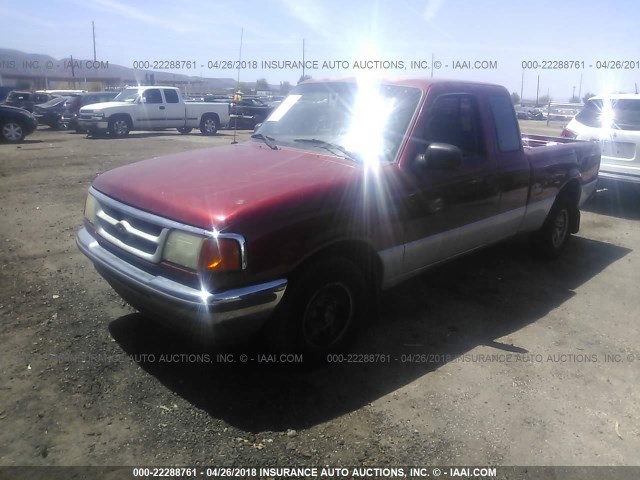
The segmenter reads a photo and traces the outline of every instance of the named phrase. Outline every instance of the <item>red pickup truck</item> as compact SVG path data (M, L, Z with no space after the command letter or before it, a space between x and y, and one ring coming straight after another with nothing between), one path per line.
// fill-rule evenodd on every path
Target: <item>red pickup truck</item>
M501 86L457 81L406 80L372 83L353 80L308 81L295 88L246 143L159 157L118 168L96 177L85 204L84 226L77 235L77 244L101 274L124 299L141 312L199 334L221 338L227 333L246 335L263 326L281 350L319 354L341 349L371 317L366 314L376 294L434 265L520 233L528 233L536 250L547 257L557 256L580 226L580 206L595 189L601 155L597 143L536 136L522 138L508 91Z

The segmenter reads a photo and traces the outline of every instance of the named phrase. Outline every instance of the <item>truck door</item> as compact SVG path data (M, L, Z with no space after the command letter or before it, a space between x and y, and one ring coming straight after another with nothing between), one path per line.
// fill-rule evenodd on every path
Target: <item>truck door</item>
M146 89L141 96L141 101L136 111L136 123L138 124L133 127L137 129L151 129L164 128L165 118L165 106L160 89Z
M524 217L528 199L529 187L531 181L529 160L524 154L519 127L515 114L511 99L507 91L488 95L489 108L494 121L487 127L496 131L488 136L495 143L493 148L497 169L497 182L500 193L499 213L495 227L497 232L504 236L508 236L516 233Z
M173 89L163 89L163 91L165 102L165 111L164 127L169 128L176 128L185 125L185 108L184 104L180 102L180 99L177 91Z
M456 168L443 168L431 167L423 169L412 168L410 185L406 193L404 274L410 272L488 243L491 238L492 221L498 210L499 193L495 180L495 161L488 153L479 102L475 95L466 93L440 95L428 104L426 108L424 127L418 130L419 151L424 152L431 143L443 143L458 147L462 153L461 163Z

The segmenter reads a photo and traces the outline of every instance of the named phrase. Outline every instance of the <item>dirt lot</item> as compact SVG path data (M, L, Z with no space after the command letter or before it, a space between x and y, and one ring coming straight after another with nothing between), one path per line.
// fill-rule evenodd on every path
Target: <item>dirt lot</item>
M80 224L86 189L97 173L155 155L230 143L229 131L212 138L168 132L134 134L123 140L87 139L82 135L41 129L20 146L0 145L0 211L1 215L0 288L1 347L0 360L0 465L136 465L140 464L281 465L438 465L640 465L640 407L637 390L640 378L638 270L640 266L640 210L637 190L601 190L583 213L583 224L565 257L547 264L533 259L520 238L439 268L383 294L381 313L354 349L358 352L389 355L387 363L340 363L309 371L255 361L231 364L218 363L214 352L203 352L187 341L150 325L119 299L75 247L74 236ZM262 347L255 340L233 348L255 360ZM532 122L532 134L541 122Z

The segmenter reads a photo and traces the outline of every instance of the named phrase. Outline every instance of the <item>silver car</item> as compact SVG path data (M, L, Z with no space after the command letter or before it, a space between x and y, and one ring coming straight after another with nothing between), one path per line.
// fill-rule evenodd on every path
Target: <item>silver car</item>
M602 153L599 177L607 179L640 184L640 94L613 94L605 96L597 96L588 100L581 111L572 119L562 132L562 136L581 140L596 141L600 143Z

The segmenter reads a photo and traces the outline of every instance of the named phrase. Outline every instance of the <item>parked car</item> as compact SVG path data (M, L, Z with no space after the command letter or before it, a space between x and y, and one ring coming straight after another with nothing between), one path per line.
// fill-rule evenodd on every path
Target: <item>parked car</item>
M89 105L81 108L78 121L79 127L93 134L107 132L114 138L124 137L132 130L153 130L171 128L176 128L180 133L187 134L194 128L199 128L203 135L214 135L221 126L229 122L229 109L227 104L200 102L184 102L179 90L175 87L153 86L127 88L121 92L110 102Z
M230 119L229 128L244 128L253 129L258 124L263 122L270 114L274 110L274 106L268 105L260 99L253 97L244 97L238 101L234 101L230 103Z
M47 102L55 96L44 93L37 93L25 91L18 91L14 90L14 91L9 92L4 102L5 105L21 108L26 110L32 112L35 105L41 104Z
M94 92L81 94L67 100L64 104L61 117L64 128L73 129L80 133L85 131L78 126L78 116L81 108L88 105L112 101L120 92L114 91L104 91L102 92Z
M43 93L52 95L57 96L70 96L85 93L87 93L87 90L73 89L62 89L60 90L38 90L34 93Z
M599 176L604 179L640 184L640 94L616 94L605 96L597 96L588 100L581 111L574 117L562 131L562 137L584 140L589 140L598 142L601 148L602 160Z
M20 108L4 105L0 105L0 139L5 142L10 143L18 143L23 141L25 137L35 131L38 123L36 118L29 112Z
M9 93L13 90L13 87L8 87L0 86L0 104L4 102Z
M515 107L515 110L517 119L528 120L530 120L534 118L530 112L530 108L529 107L525 107L519 106L520 107Z
M307 81L297 86L248 143L181 153L122 166L96 177L86 199L84 225L77 235L77 244L111 286L129 303L147 315L191 331L201 337L221 335L232 330L244 336L262 327L279 350L304 353L314 358L345 347L368 318L377 294L439 263L520 233L528 233L538 254L553 258L563 251L580 224L579 207L595 189L600 156L597 144L553 137L527 137L522 141L509 91L501 86L457 81L397 80L362 88L354 80Z
M582 109L583 105L581 104L574 104L568 103L566 104L556 103L550 105L550 109L548 113L548 119L556 121L564 121L568 122Z
M232 96L227 95L223 95L211 94L212 95L207 95L203 97L203 101L208 102L226 103L230 103L232 100Z
M547 107L545 106L532 106L530 105L526 106L522 106L515 107L516 115L518 119L529 120L545 120L547 117L546 111Z
M62 118L65 102L69 101L72 97L68 96L58 96L60 97L55 97L47 102L33 107L33 113L39 124L46 125L52 128L59 129L63 129L67 127Z
M588 100L584 107L562 131L563 137L595 141L599 143L602 154L602 164L600 168L600 178L628 183L640 184L640 94L616 94L612 95L594 97Z

